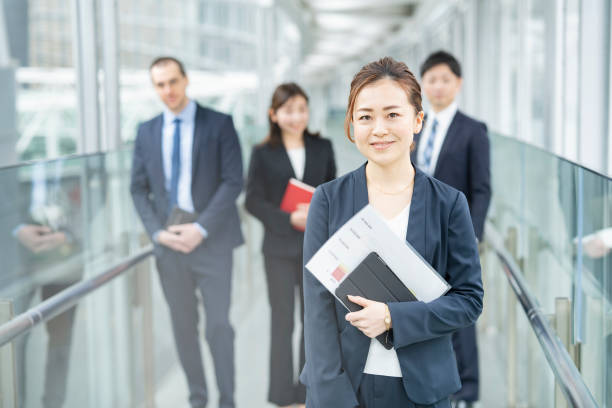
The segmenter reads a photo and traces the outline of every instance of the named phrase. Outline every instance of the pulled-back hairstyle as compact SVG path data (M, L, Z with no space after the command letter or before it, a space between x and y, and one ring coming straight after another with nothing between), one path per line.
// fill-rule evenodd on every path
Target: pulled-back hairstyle
M346 135L351 142L355 142L351 135L350 126L352 122L356 99L358 95L364 87L382 79L388 78L398 83L405 91L408 97L410 103L414 108L416 113L422 112L422 103L421 88L414 75L403 62L399 62L390 57L384 57L377 61L372 62L362 67L352 80L344 126Z
M278 85L273 94L269 109L275 112L290 99L295 96L302 96L306 101L308 105L308 97L302 88L294 82L289 83L285 83ZM269 131L267 136L261 144L268 144L272 146L278 146L282 144L282 132L278 123L273 122L269 113L268 112ZM304 136L319 137L320 133L312 133L306 128L304 132Z

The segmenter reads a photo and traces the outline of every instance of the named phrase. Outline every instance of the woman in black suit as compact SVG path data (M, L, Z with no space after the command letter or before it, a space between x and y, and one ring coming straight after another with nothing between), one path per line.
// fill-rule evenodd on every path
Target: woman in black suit
M295 288L299 287L302 322L303 314L302 251L308 204L300 205L296 211L288 213L281 210L280 205L290 178L296 178L313 187L335 178L336 168L331 142L320 137L318 133L310 133L307 128L309 116L308 97L296 83L286 83L278 86L274 92L268 114L270 130L266 139L253 149L250 162L246 195L246 209L263 223L265 230L263 250L271 311L271 336L269 401L279 406L305 403L305 388L294 377L292 351L292 334L294 327ZM300 371L304 364L303 329L300 350Z

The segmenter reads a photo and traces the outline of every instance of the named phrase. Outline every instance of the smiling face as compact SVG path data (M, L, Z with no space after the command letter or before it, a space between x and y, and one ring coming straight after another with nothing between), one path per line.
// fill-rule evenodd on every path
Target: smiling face
M364 87L356 96L352 119L355 143L358 149L369 161L385 167L402 160L410 160L410 151L414 135L421 130L423 119L423 112L417 112L410 102L407 92L399 83L389 78L383 78Z
M308 104L306 100L303 96L298 94L290 98L275 111L271 108L269 113L271 121L278 124L283 134L295 136L302 136L307 127L309 118L309 113Z

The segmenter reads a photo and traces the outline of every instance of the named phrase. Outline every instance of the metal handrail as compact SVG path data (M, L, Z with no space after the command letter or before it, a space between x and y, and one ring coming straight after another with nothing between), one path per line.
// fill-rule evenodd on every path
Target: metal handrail
M487 222L485 233L485 241L494 251L503 265L503 269L510 284L527 317L553 372L557 382L567 401L574 408L597 408L598 406L594 398L582 378L572 359L559 338L549 324L537 301L531 292L523 277L522 272L510 253L506 250L502 236L491 224Z
M74 284L26 311L22 313L0 326L0 347L10 342L20 335L30 330L35 326L52 318L60 314L79 302L83 297L106 284L113 279L153 254L152 246L147 246L134 255L121 261L114 266L89 279Z

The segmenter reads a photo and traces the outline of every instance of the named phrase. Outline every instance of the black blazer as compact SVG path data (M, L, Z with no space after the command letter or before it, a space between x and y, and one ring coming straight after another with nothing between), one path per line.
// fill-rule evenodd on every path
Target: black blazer
M479 256L466 199L462 193L416 169L406 239L421 256L451 285L451 289L443 296L428 303L418 301L388 303L393 324L389 337L393 343L401 368L403 385L409 399L417 404L429 405L449 396L461 388L451 338L454 330L474 324L482 309L483 291ZM348 312L308 270L304 267L304 322L306 363L299 380L307 386L307 407L312 408L352 408L358 405L357 396L371 340L344 319ZM316 189L310 207L304 243L304 265L329 238L356 213L368 204L367 184L364 166Z
M287 152L282 144L274 147L266 143L253 148L250 161L246 193L246 209L262 222L265 228L263 246L262 250L264 254L282 257L301 257L304 233L293 228L290 223L290 215L279 208L288 182L291 177L296 177ZM302 181L314 187L335 178L336 168L332 146L329 140L305 135L304 139L305 153L305 167Z
M485 220L491 197L490 174L490 150L486 124L469 117L458 110L449 127L437 161L433 177L463 192L468 201L475 233L478 239L482 241ZM415 136L417 147L411 154L412 161L416 164L418 147L421 133Z
M241 149L231 116L197 105L194 127L192 154L192 180L191 193L195 211L198 215L197 222L205 228L209 235L195 251L220 250L231 249L243 243L240 222L235 202L242 189L243 183ZM161 114L139 126L134 148L130 190L137 211L146 229L150 236L164 227L168 213L168 193L165 187L162 153L162 128L163 116ZM155 245L156 255L161 255L166 249L159 245Z

